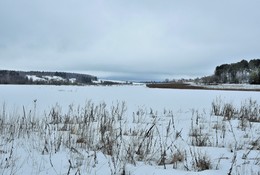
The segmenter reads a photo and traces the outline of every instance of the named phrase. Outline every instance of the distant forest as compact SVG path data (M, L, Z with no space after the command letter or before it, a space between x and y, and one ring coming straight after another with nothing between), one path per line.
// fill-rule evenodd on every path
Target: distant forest
M205 77L201 78L203 82L208 84L213 83L231 83L240 84L244 83L248 84L260 84L260 59L254 59L249 61L245 60L241 60L240 62L228 64L223 64L215 68L214 75Z
M97 78L97 77L91 75L74 73L58 72L50 72L30 71L26 72L26 71L3 70L0 70L0 84L42 84L63 85L72 85L91 84L98 79ZM32 78L34 77L38 78L36 79Z

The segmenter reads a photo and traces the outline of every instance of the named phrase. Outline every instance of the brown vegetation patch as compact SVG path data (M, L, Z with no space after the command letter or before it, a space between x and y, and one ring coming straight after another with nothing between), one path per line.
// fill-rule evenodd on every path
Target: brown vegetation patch
M146 84L147 87L152 88L165 88L180 89L206 89L206 88L199 86L193 86L187 83L153 83L151 84Z

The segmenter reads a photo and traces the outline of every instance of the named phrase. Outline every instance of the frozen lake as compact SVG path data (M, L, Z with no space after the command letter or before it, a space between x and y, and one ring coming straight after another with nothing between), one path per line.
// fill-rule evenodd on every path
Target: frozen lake
M37 112L38 114L48 110L56 104L59 104L65 113L67 110L69 105L73 104L75 106L84 106L86 101L90 100L96 103L105 102L108 106L122 101L126 102L128 110L126 111L131 114L134 110L135 111L140 107L145 108L148 110L151 108L160 112L164 109L176 111L180 110L201 109L210 109L212 101L219 97L226 102L231 102L238 105L245 100L251 98L254 100L260 99L260 92L231 91L193 90L163 89L150 89L144 86L55 86L21 85L0 85L0 104L5 106L7 110L14 111L12 110L20 111L24 105L26 110L34 109L34 100L36 100Z

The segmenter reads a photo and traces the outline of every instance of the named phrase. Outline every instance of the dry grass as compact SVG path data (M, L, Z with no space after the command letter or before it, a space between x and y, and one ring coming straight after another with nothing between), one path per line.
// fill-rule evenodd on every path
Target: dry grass
M143 109L134 112L132 118L126 115L126 103L118 103L109 108L105 103L95 104L89 101L82 107L69 106L68 112L64 113L59 105L54 106L45 116L36 116L34 110L27 112L24 108L22 114L16 114L12 116L7 114L4 106L0 118L0 133L1 141L0 145L8 145L3 150L0 146L0 172L8 172L14 174L18 172L14 148L19 146L15 141L22 139L29 143L40 155L49 156L49 161L53 169L52 156L64 150L68 150L70 155L66 161L68 164L67 174L76 174L82 172L90 172L92 167L97 164L97 152L100 152L107 157L111 174L122 174L126 173L126 164L131 164L135 165L140 161L149 164L154 163L165 168L169 165L176 169L184 169L192 171L201 171L209 169L213 169L212 160L207 154L193 148L199 148L213 146L213 143L219 144L221 137L223 140L223 147L228 147L224 142L228 129L225 123L231 120L249 117L248 121L258 121L260 108L254 101L250 100L244 103L240 109L236 108L231 104L212 102L212 113L225 117L228 120L222 120L221 123L210 123L204 120L205 116L197 111L193 110L191 118L191 123L187 129L186 135L183 136L182 129L175 125L175 119L171 111L165 111L161 114L151 111L147 112ZM259 138L250 140L250 150L259 150ZM128 126L130 120L132 120L131 126ZM161 125L163 120L165 120L165 125ZM216 132L216 138L211 136ZM244 124L243 127L250 126ZM233 157L235 162L236 156Z
M199 86L194 86L190 85L187 83L155 83L151 84L146 84L147 87L152 88L162 88L177 89L206 89L206 88Z

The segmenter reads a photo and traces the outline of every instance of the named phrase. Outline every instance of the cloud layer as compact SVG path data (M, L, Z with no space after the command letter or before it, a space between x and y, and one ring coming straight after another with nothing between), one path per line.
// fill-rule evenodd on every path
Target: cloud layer
M245 1L241 0L219 1L214 2L205 0L192 1L188 0L179 1L175 0L157 1L149 0L139 1L135 0L131 1L81 0L72 1L68 0L42 0L38 1L32 0L1 0L0 5L0 51L1 69L36 70L54 70L84 72L94 72L103 76L120 76L134 79L139 76L145 79L153 79L186 75L191 76L201 76L213 73L215 65L248 59L259 58L260 52L260 21L260 13L258 9L260 1L255 0Z

